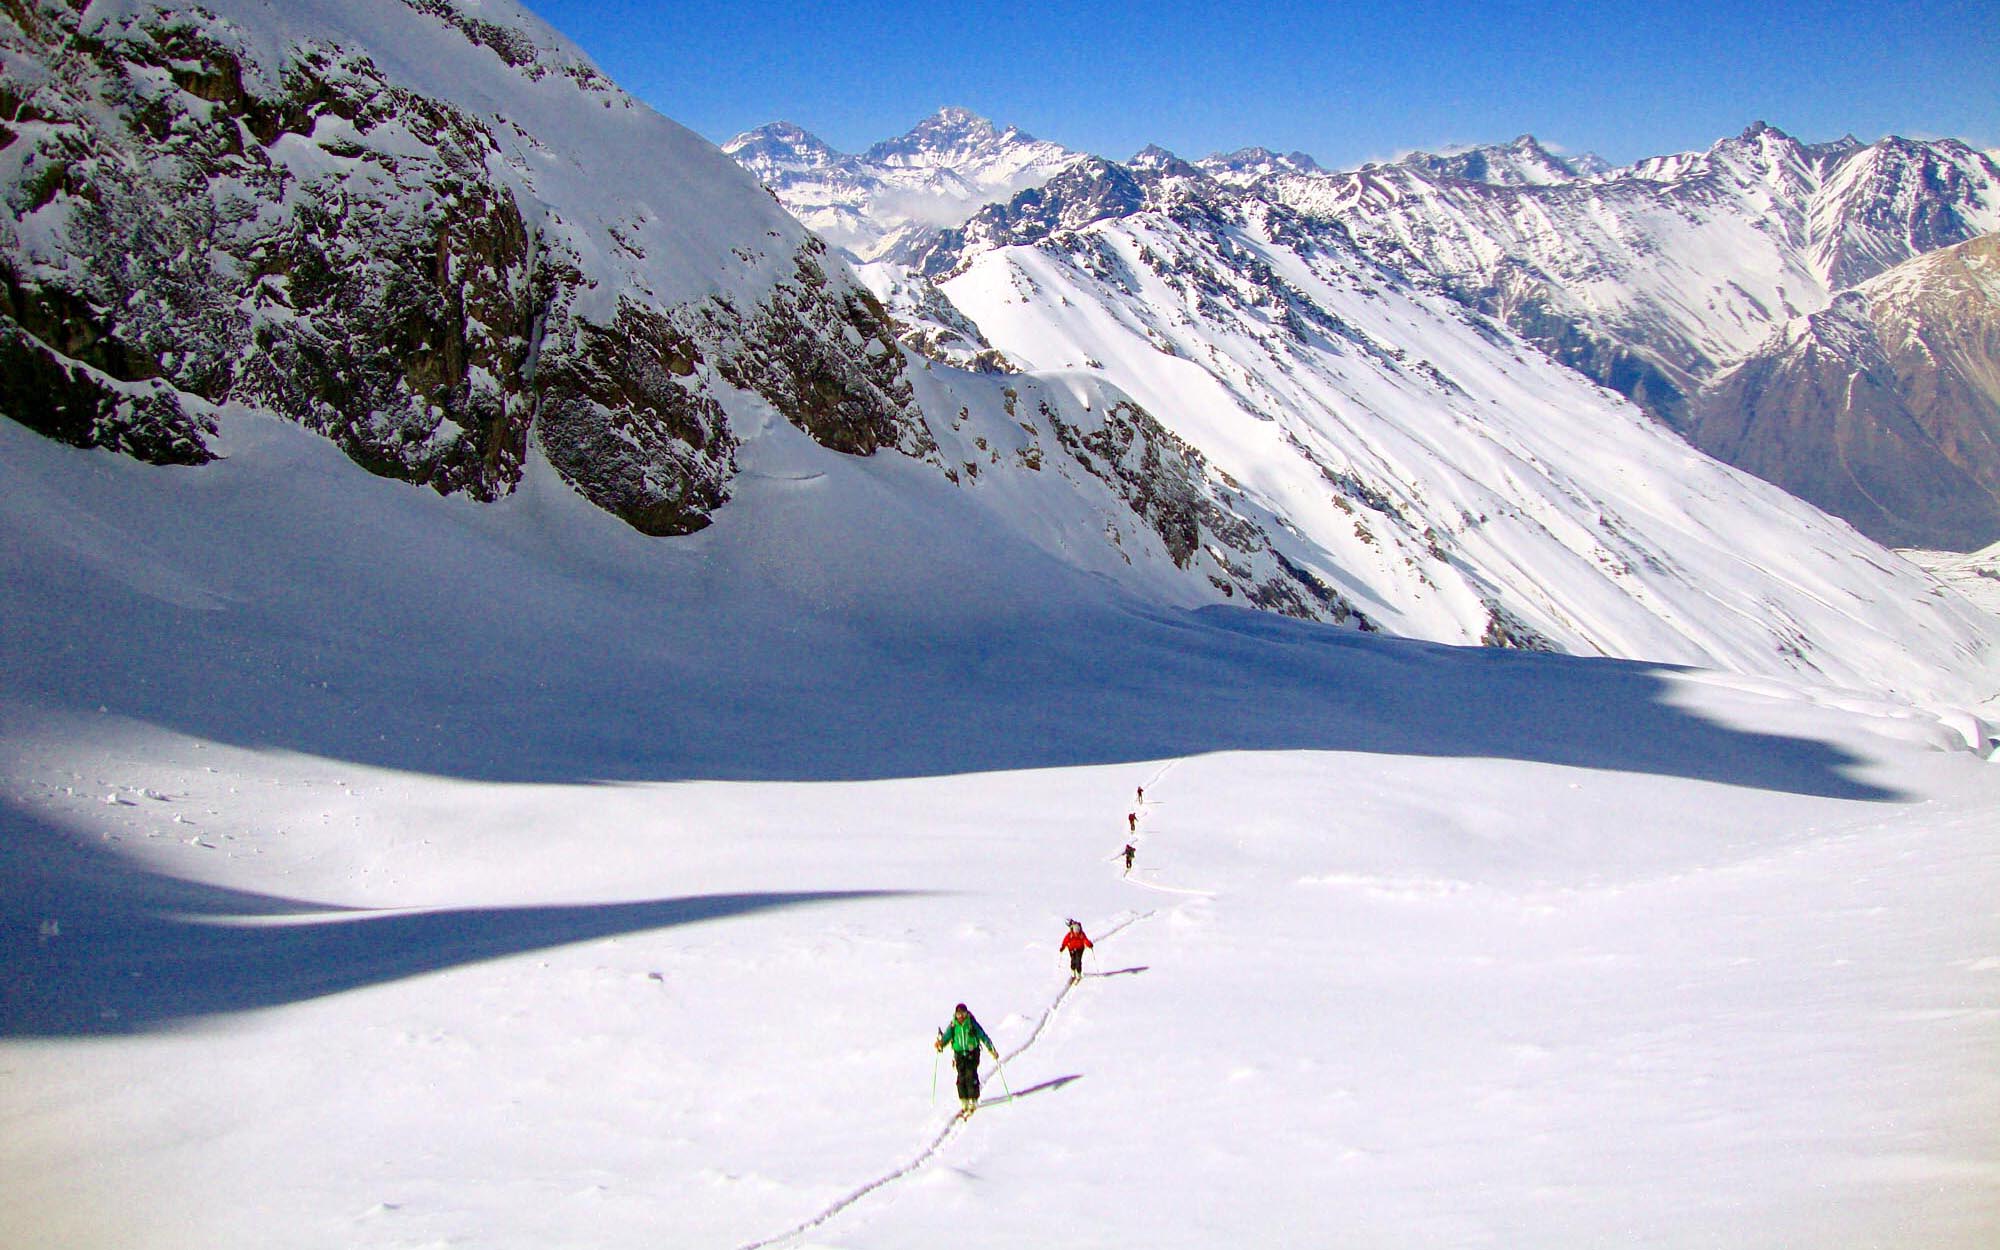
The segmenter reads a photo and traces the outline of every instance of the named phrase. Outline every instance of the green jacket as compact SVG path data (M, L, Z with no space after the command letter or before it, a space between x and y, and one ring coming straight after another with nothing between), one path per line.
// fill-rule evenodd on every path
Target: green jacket
M997 1049L978 1021L968 1014L965 1020L961 1021L955 1018L940 1030L940 1037L949 1044L956 1054L975 1053L981 1044L997 1055Z

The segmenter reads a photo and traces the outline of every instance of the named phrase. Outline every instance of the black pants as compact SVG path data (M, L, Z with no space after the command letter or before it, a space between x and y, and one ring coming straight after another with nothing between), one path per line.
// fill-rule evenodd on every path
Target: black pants
M1070 951L1070 962L1073 975L1080 976L1082 971L1084 948L1075 948Z
M954 1058L957 1080L957 1091L960 1100L977 1100L980 1095L980 1083L978 1073L980 1051L975 1048L963 1053L954 1051Z

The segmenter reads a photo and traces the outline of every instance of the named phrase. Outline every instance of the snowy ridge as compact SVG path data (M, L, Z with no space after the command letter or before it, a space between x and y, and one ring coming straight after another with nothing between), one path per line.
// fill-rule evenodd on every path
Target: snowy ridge
M804 235L796 223L767 203L700 137L642 105L602 75L581 51L517 0L288 0L287 4L231 3L204 6L224 19L198 27L205 36L235 47L245 65L246 85L277 93L287 70L316 47L364 52L386 78L419 94L445 99L490 121L495 163L523 203L539 210L533 224L570 242L599 283L577 306L579 316L608 321L621 294L637 293L667 306L715 294L754 307L783 276ZM90 34L103 39L186 8L153 0L115 0L90 8ZM645 163L619 159L634 149L649 153Z
M1832 293L1920 252L2000 228L2000 165L1954 142L1805 145L1761 123L1702 152L1655 158L1585 179L1502 186L1457 176L1429 161L1363 168L1355 173L1289 176L1270 181L1270 191L1301 211L1339 220L1363 238L1380 237L1409 250L1430 270L1476 290L1489 289L1501 308L1532 293L1641 353L1683 391L1758 344L1777 322L1824 308ZM1508 265L1521 265L1532 285L1509 293Z
M1609 167L1599 158L1587 155L1573 161L1556 156L1531 135L1521 135L1510 143L1467 147L1438 154L1418 152L1400 158L1395 164L1437 175L1496 186L1547 186L1567 183L1592 174L1605 172Z

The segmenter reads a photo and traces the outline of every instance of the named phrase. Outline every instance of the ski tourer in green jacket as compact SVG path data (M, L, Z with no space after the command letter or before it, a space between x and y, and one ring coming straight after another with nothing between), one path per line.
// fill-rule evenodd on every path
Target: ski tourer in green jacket
M936 1049L943 1050L948 1043L956 1055L975 1053L982 1045L998 1059L997 1048L978 1021L971 1015L965 1004L961 1003L955 1007L951 1021L939 1031Z
M977 1106L980 1095L980 1083L978 1074L979 1048L983 1045L999 1061L997 1049L989 1037L964 1004L956 1004L951 1022L939 1030L935 1048L940 1052L949 1044L953 1050L957 1089L961 1105L960 1116L969 1116Z

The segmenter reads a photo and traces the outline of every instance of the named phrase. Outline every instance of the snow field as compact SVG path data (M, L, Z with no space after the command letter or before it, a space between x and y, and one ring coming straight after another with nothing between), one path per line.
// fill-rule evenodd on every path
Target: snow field
M1542 765L1299 752L1228 753L1157 764L866 783L486 787L178 741L82 761L163 807L231 804L235 857L167 844L204 879L348 905L502 906L799 889L912 890L909 894L756 910L458 964L352 992L130 1037L6 1042L9 1244L238 1245L744 1245L785 1231L912 1160L952 1111L948 1064L930 1103L931 1035L956 999L968 1000L1001 1045L1012 1090L1066 1082L982 1111L920 1165L796 1241L817 1246L1011 1245L1052 1235L1078 1247L1121 1244L1602 1245L1984 1244L2000 1183L1989 1055L2000 1034L2000 927L1992 917L1991 774L1969 756L1881 742L1875 763L1935 795L1884 806ZM1055 944L1068 914L1105 941L1030 1048L1015 1054L1066 982ZM340 788L363 796L375 857L360 866L332 815ZM1148 788L1131 880L1114 860L1137 784ZM83 811L118 828L159 816L95 801ZM143 1224L92 1229L109 1212L146 1212Z
M1942 949L1983 950L2000 936L1970 879L1992 872L1993 852L1953 845L1979 818L1962 811L1936 829L1914 815L1773 843L1728 794L1635 793L1592 776L1499 781L1505 799L1555 793L1570 800L1529 820L1466 820L1443 804L1428 817L1394 797L1439 768L1396 762L1222 756L1188 762L1162 790L1140 863L1175 854L1175 866L1219 892L1166 910L1099 962L1148 968L1128 978L1086 982L1050 1033L1078 1080L1054 1096L974 1119L956 1181L931 1183L965 1197L937 1212L927 1192L814 1245L919 1246L969 1221L977 1244L1008 1245L1057 1232L1065 1245L1163 1244L1606 1245L1978 1244L1995 1227L1995 1138L1977 1092L1993 1088L1978 1056L1993 1041L1995 985L1963 957L1932 962ZM1499 830L1573 820L1599 830L1583 837L1615 867L1579 877L1572 846L1539 855ZM1409 847L1402 830L1432 835L1395 874L1369 872L1368 839ZM1668 851L1656 845L1690 822L1697 836ZM1281 794L1281 812L1251 797Z

